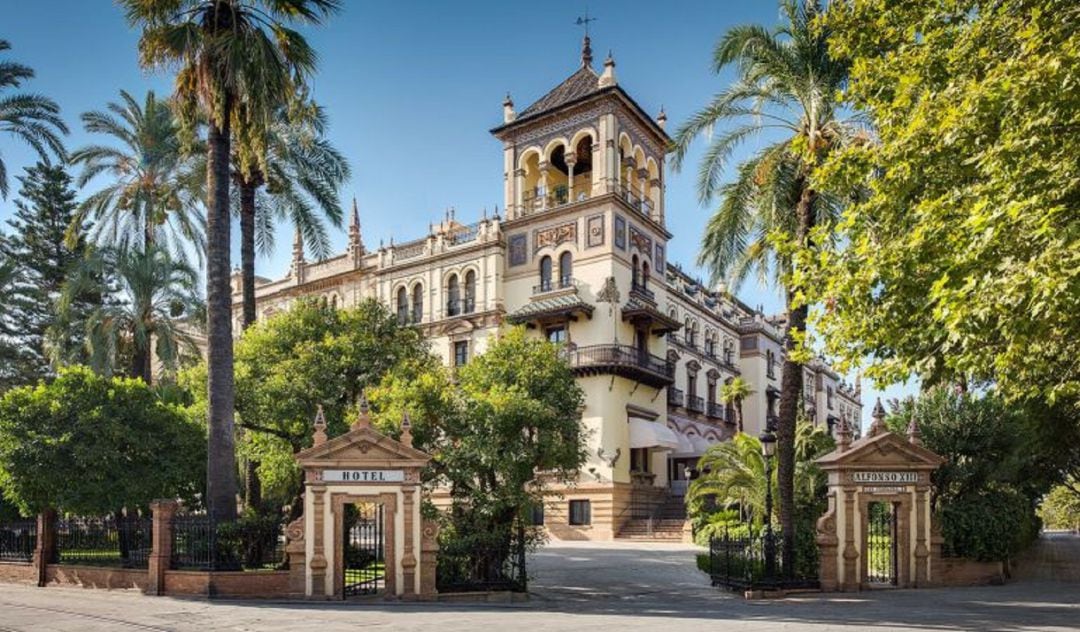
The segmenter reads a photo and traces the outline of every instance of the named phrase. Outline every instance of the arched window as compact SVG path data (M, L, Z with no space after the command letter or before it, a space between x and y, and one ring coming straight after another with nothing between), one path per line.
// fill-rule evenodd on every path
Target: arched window
M465 274L465 290L464 313L468 314L475 311L476 293L476 276L474 271L470 270Z
M336 293L335 295L332 295L331 300L331 305L332 309L336 310L338 306L338 301Z
M775 356L772 350L766 350L767 377L771 378L775 378L775 371L774 367L775 363Z
M540 280L539 291L544 292L550 291L552 288L552 261L550 256L544 256L540 261L540 266L539 270L540 274Z
M569 251L565 251L560 255L559 262L559 287L564 288L569 287L572 283L572 255Z
M397 318L399 326L407 323L408 319L408 299L407 290L403 287L398 289L397 298Z
M447 285L447 316L455 316L461 314L461 301L459 281L457 275L454 274L449 277Z
M650 272L649 265L647 261L642 261L642 267L640 283L642 288L647 288L649 280Z
M416 284L413 289L412 308L412 319L414 323L420 323L423 319L423 288L421 284Z
M632 288L638 287L640 283L639 274L639 260L637 255L632 255Z
M725 338L724 345L724 355L723 359L725 364L733 365L734 344L733 340L729 338Z

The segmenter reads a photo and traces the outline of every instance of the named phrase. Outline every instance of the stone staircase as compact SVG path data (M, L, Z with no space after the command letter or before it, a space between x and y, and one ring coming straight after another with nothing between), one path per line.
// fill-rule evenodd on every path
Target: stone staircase
M663 503L656 510L651 518L632 518L625 523L617 535L617 539L658 542L679 542L683 540L687 519L684 501L682 496L668 496Z

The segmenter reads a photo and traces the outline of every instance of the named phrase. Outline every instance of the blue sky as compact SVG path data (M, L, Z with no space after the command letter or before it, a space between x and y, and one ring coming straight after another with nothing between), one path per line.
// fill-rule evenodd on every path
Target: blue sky
M450 207L466 222L502 203L501 148L487 130L501 122L501 101L510 90L519 111L574 71L579 63L581 31L573 21L586 10L584 1L533 3L478 1L346 2L343 11L325 27L305 31L322 58L312 94L330 113L330 137L349 159L354 175L343 191L345 198L357 196L366 244L375 248L381 239L402 241L419 236ZM672 129L725 84L729 77L712 75L709 64L712 45L728 26L750 22L774 25L780 16L775 0L730 2L679 0L665 2L589 1L587 10L598 19L590 29L597 66L611 49L619 82L650 114L664 106ZM139 97L151 88L164 95L171 91L171 77L150 74L137 67L137 33L128 28L117 5L105 0L0 0L0 36L14 46L5 57L32 66L38 75L26 88L57 100L72 131L67 145L74 149L91 141L79 126L78 115L117 99L121 88ZM667 177L667 218L675 237L669 246L670 260L693 270L700 235L709 212L697 204L692 168ZM257 261L258 274L275 277L287 270L292 231L281 226L275 255ZM12 177L35 160L28 148L0 136L0 149ZM777 292L748 283L738 293L745 302L778 312L782 304ZM17 183L12 182L12 196L0 202L0 228L11 214ZM734 157L735 162L768 139L750 140ZM878 392L864 388L865 419ZM345 229L333 232L335 250L344 248ZM887 397L910 389L892 388Z

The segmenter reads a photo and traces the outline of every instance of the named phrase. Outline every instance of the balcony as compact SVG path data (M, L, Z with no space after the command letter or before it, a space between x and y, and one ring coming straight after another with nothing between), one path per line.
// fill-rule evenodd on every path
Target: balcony
M725 405L717 402L708 402L706 413L709 418L730 421L727 418Z
M655 304L655 293L651 290L647 288L645 284L635 279L636 280L632 280L630 291L632 295L636 295L654 304Z
M471 298L469 298L462 300L451 300L446 303L446 317L453 317L466 314L472 314L475 310L475 299Z
M578 347L568 347L563 351L574 372L580 375L595 375L606 374L617 375L658 388L670 385L674 380L674 364L668 361L628 345L612 344L603 344Z
M542 280L540 284L533 286L532 292L533 296L561 290L577 289L577 281L572 277L566 277L562 277L557 280L546 279Z
M645 216L651 218L653 213L653 205L650 199L646 196L637 188L623 183L618 187L618 197L624 201L628 206Z
M682 390L672 387L668 388L667 400L669 406L681 407L684 406L685 400L684 392Z
M686 408L692 412L703 413L705 412L705 403L703 397L688 394Z
M554 186L547 190L541 187L530 190L524 191L522 197L523 202L522 207L525 215L552 209L575 202L584 201L590 198L591 180L584 176L579 179L575 177L573 196L571 197L569 188L565 185Z

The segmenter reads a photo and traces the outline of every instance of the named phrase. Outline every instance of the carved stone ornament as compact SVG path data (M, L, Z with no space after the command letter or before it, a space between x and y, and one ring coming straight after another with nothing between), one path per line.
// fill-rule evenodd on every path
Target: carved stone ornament
M577 222L573 221L534 231L534 253L548 246L554 247L563 243L577 240Z
M597 295L596 302L615 304L619 303L621 299L619 291L614 276L610 276L606 278L603 286Z
M631 224L629 231L629 236L631 248L637 250L647 257L652 257L652 242L651 238Z
M602 246L605 240L604 229L604 216L602 214L591 216L587 220L587 247L593 247Z

